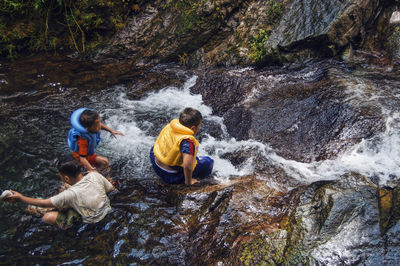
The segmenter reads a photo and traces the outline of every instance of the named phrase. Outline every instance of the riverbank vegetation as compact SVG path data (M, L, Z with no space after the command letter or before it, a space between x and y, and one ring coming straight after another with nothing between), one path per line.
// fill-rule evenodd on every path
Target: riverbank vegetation
M99 0L98 1L86 0L0 0L0 56L12 59L18 57L20 53L25 52L31 53L38 52L45 52L49 54L58 53L64 51L75 51L78 53L84 53L91 52L125 25L129 16L141 9L138 1L132 0L121 0L117 1Z

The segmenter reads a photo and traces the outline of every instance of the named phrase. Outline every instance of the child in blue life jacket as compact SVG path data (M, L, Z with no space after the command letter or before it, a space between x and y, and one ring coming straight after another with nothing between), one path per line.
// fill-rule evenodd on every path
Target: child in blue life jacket
M80 108L75 110L71 116L71 121L72 127L69 131L68 136L67 143L69 147L73 152L73 157L85 167L87 171L97 171L97 169L108 169L109 165L109 162L107 158L96 154L96 149L101 140L100 134L100 130L103 129L111 133L115 137L119 135L123 136L124 134L118 131L114 131L102 123L99 115L97 112L87 108Z
M198 110L191 108L185 108L181 113L179 119L174 119L167 125L163 128L150 152L150 158L154 171L167 183L173 184L185 182L186 185L191 185L199 182L196 178L204 178L210 175L212 171L214 160L206 156L197 157L199 143L194 136L199 132L202 122L202 115Z

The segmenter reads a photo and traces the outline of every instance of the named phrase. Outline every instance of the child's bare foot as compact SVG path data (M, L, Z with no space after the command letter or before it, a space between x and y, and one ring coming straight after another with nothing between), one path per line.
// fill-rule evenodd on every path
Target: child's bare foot
M25 211L33 215L40 217L44 215L46 213L55 209L50 207L49 208L45 208L32 205L28 205Z

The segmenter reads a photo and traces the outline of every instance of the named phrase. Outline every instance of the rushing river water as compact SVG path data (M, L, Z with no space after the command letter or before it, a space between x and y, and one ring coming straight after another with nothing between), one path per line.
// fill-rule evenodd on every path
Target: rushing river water
M186 242L189 237L185 231L185 216L181 214L167 194L162 194L166 189L153 172L148 157L149 151L162 127L187 106L200 110L204 118L203 126L199 136L201 143L199 154L211 156L215 161L211 183L228 183L241 176L254 175L261 179L266 177L260 170L263 163L281 169L294 181L287 185L269 179L270 186L281 190L288 189L296 183L309 183L320 180L331 180L349 172L356 172L375 180L382 185L389 185L400 178L400 137L399 133L400 109L400 81L394 78L381 76L376 73L366 76L362 73L333 70L331 75L338 75L352 89L345 92L345 103L351 105L373 105L384 116L386 127L384 131L345 150L335 159L305 163L286 159L278 155L270 145L252 139L239 141L229 135L222 117L214 115L211 107L204 104L201 96L190 92L199 77L191 71L174 66L163 66L150 71L171 71L182 83L177 86L159 84L160 90L146 92L140 97L131 97L132 84L124 80L108 86L103 80L91 81L91 85L73 81L73 75L83 69L62 71L64 62L55 64L61 69L55 73L43 66L41 62L18 69L18 64L2 64L0 70L0 156L0 188L9 188L33 197L48 197L56 193L60 184L54 165L55 159L69 154L65 141L69 126L69 117L73 110L80 107L89 107L99 111L104 123L114 129L124 132L125 136L115 139L106 132L102 132L103 139L97 153L108 157L111 163L113 176L122 181L121 193L114 196L113 211L100 225L85 225L63 232L53 227L44 225L39 219L25 213L23 204L3 203L0 212L2 219L0 226L1 259L7 263L64 263L69 264L118 262L123 263L161 263L184 264L190 251L184 251ZM293 80L307 80L318 74L318 66L278 74L263 72L265 83L272 85ZM248 68L232 71L232 75L240 76L257 70ZM245 158L238 163L231 162L231 154L245 154ZM260 94L256 87L248 101ZM86 69L88 75L97 69Z

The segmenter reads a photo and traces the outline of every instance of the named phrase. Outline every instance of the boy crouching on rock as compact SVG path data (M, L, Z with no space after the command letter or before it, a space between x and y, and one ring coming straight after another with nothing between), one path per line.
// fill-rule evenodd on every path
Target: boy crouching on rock
M195 136L200 130L203 118L201 114L198 110L191 108L185 108L180 114L179 119L174 119L162 129L154 145L150 151L150 158L153 168L157 175L161 177L165 182L171 184L184 183L188 186L199 182L196 178L201 179L210 175L212 171L214 162L213 159L207 156L197 156L199 143Z
M42 219L45 223L52 224L56 224L64 230L73 225L73 223L81 217L83 222L88 223L96 223L103 219L111 209L109 198L106 193L115 190L113 186L107 179L97 172L90 172L84 176L81 172L79 163L76 161L70 161L59 164L58 169L58 173L62 181L70 185L69 188L50 198L45 199L33 198L27 197L15 191L10 190L13 194L7 197L6 200L12 202L18 201L41 207L56 207L60 211L52 211L45 213Z

